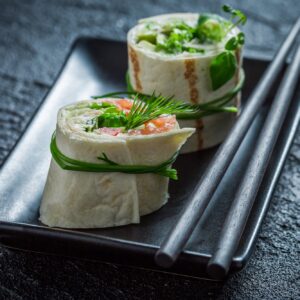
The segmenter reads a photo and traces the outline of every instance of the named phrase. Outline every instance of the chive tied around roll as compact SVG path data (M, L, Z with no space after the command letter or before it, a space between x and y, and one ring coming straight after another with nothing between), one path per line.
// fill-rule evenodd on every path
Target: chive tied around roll
M177 180L177 172L171 166L175 159L180 148L193 133L195 129L189 128L180 128L173 113L186 110L185 106L178 102L162 97L156 97L149 103L137 100L109 98L78 102L64 107L58 112L56 132L52 135L51 146L52 159L40 209L40 219L45 225L66 228L99 228L123 225L140 222L140 216L148 214L158 209L166 203L168 198L168 186L169 178Z

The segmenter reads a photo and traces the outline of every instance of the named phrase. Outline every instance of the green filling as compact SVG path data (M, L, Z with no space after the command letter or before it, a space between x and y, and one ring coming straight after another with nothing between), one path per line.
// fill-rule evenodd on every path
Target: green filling
M103 103L93 103L89 105L89 108L99 110L99 109L108 108L115 108L116 106L110 103L106 102L101 102Z
M123 127L127 124L127 120L126 116L123 111L120 111L115 105L106 102L98 103L97 104L96 102L89 105L89 108L97 110L101 110L101 111L98 116L95 117L86 121L86 125L84 126L84 130L87 132L92 132L96 129L103 128L103 127L114 128L118 128Z
M150 23L146 24L144 29L140 31L137 37L137 43L144 41L143 45L147 45L149 43L154 46L155 51L160 52L164 52L168 54L178 54L185 51L191 53L205 53L205 50L201 48L201 45L206 44L213 44L222 41L226 34L226 30L230 27L231 23L216 15L210 14L204 14L199 17L198 24L194 27L190 26L183 21L173 21L160 26L154 23Z
M224 20L218 16L216 15L206 14L204 14L200 16L198 20L198 24L196 28L196 35L201 43L212 43L221 42L224 38L226 36L226 32L229 26L230 26L230 22Z
M197 24L194 27L190 26L183 21L174 20L162 25L158 24L153 21L145 25L144 29L141 30L137 36L137 42L142 46L151 50L168 54L179 54L184 52L193 53L206 53L202 45L216 44L222 42L233 28L239 25L245 25L247 18L244 13L227 5L223 5L222 9L226 13L230 15L229 21L217 15L211 14L203 14L199 16ZM233 52L239 47L244 44L244 35L242 32L227 41L224 51L213 59L210 66L210 74L213 90L217 90L233 77L237 69L237 62Z
M101 115L97 118L97 122L98 128L104 127L115 128L123 127L126 125L127 121L126 117L124 113L116 114L108 113L106 113Z
M116 107L113 107L106 109L105 112L97 117L97 127L100 128L105 127L114 128L123 127L126 125L127 121L126 115L123 113L125 112L119 111Z

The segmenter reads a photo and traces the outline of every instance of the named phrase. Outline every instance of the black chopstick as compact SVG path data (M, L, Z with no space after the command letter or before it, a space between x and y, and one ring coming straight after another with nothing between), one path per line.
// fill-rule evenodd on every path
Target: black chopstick
M271 87L285 63L286 57L300 29L300 17L294 25L272 61L263 75L244 107L242 112L227 138L220 147L191 195L190 200L174 227L167 236L155 256L155 260L158 265L164 267L169 267L175 262L204 212L217 187L231 162L242 140L259 110L264 102Z
M256 146L243 177L241 184L235 195L234 199L226 218L215 253L210 260L206 271L214 278L221 279L227 274L234 254L238 246L242 234L255 199L260 185L268 165L269 160L287 112L299 78L300 70L300 44L288 68L280 85L258 139Z

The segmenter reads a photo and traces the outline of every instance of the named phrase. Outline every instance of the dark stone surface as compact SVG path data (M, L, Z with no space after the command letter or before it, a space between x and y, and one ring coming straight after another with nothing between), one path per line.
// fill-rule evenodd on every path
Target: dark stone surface
M263 224L256 248L247 268L222 283L217 283L102 263L98 263L31 253L0 248L0 299L141 299L300 299L300 251L299 247L300 241L300 129L294 142L272 200L271 207ZM179 11L211 11L218 12L221 1L161 1L74 1L70 0L56 1L22 1L0 0L0 163L2 163L18 139L53 82L63 62L73 40L82 35L99 36L115 39L125 39L127 30L140 18L155 14ZM249 15L249 21L245 29L247 37L247 53L256 56L271 56L291 24L300 13L299 0L242 1L226 1L240 6Z

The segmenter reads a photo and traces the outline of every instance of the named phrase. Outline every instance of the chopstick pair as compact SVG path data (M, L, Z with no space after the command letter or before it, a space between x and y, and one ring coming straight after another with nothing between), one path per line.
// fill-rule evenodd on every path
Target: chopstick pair
M203 214L232 160L240 144L265 100L273 83L284 66L286 57L300 29L300 17L296 22L262 77L246 103L242 112L227 138L219 148L195 189L187 206L184 210L175 226L170 232L163 242L155 257L156 263L163 267L170 267L176 260ZM217 250L209 262L207 271L212 277L220 278L226 275L234 253L237 247L260 183L283 121L299 75L300 55L300 50L298 49L286 73L271 109L272 114L268 115L253 157L250 162L239 190L236 195L226 219ZM264 139L263 134L268 134L268 140Z
M208 263L207 272L214 278L221 279L227 274L234 254L237 248L260 185L266 170L281 128L284 121L297 83L299 78L300 70L300 43L295 54L286 72L277 92L257 141L256 146L243 177L239 188L236 193L228 214L225 220L216 251Z

